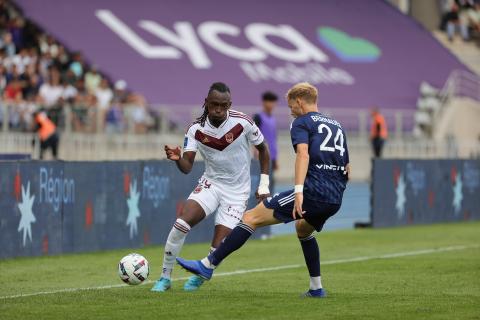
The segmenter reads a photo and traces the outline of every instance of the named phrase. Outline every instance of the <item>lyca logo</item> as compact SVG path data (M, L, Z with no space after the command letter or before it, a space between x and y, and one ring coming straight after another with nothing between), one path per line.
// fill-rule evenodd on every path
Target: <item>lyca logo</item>
M95 15L102 22L142 56L149 59L181 59L185 54L196 69L208 69L212 67L212 61L208 55L203 43L226 56L243 62L254 63L250 65L240 65L245 72L250 71L249 77L257 69L263 70L264 65L257 65L271 57L291 63L329 63L329 56L310 41L300 32L291 25L273 25L265 23L249 23L242 29L234 24L217 21L206 21L199 24L195 30L191 22L183 21L173 23L173 31L152 20L141 20L137 23L140 27L169 45L151 45L124 22L108 10L96 10ZM355 38L344 32L330 27L319 27L316 33L316 37L321 45L326 47L343 62L373 62L380 57L381 51L374 43L362 38ZM226 37L234 38L245 37L249 43L248 47L240 47L226 40ZM272 37L287 43L287 47L279 45L277 41L271 41ZM336 75L341 72L337 68L332 75L348 79L347 75Z

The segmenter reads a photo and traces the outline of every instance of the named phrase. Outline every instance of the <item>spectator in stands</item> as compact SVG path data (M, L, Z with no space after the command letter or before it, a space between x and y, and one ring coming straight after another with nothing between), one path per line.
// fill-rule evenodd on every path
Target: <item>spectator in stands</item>
M26 71L20 76L20 78L22 82L22 87L23 95L26 99L28 97L37 95L41 86L43 81L39 75L36 71L36 66L33 62L26 67Z
M3 93L7 85L7 77L5 68L1 63L0 65L0 94L3 95Z
M453 42L453 38L457 29L459 29L462 37L464 41L468 41L469 37L468 29L468 25L467 21L463 18L464 16L462 15L462 19L460 19L460 15L459 8L458 4L453 3L449 12L447 12L443 18L446 24L448 39Z
M109 134L116 133L123 133L125 129L125 124L122 104L118 102L114 102L109 108L106 113L104 127L105 125L105 132Z
M17 78L13 78L7 85L4 92L4 96L3 97L7 104L14 104L18 103L23 99L21 84L20 80Z
M10 9L5 0L0 0L0 29L6 29L10 20Z
M88 108L87 101L89 96L84 85L84 79L78 79L76 83L77 95L74 97L72 109L72 121L74 131L79 132L86 132L86 129L91 121L89 121L88 116Z
M92 66L90 70L85 74L85 84L87 91L91 94L95 94L96 89L98 88L102 79L101 75L98 72L96 66Z
M40 140L40 153L39 158L43 160L44 153L47 149L51 149L52 155L54 159L57 159L57 153L59 141L59 137L56 128L55 124L50 120L45 112L36 111L34 114L35 128Z
M98 102L98 106L101 111L105 111L108 109L113 98L113 94L112 90L111 90L107 79L103 78L100 83L99 87L96 89L95 94L96 97Z
M20 79L20 74L16 65L11 63L8 63L12 60L8 61L6 67L7 67L7 71L6 75L7 79L7 83L8 83L15 79Z
M479 34L480 34L480 1L477 1L473 9L469 10L468 14L472 29Z
M59 47L52 36L46 34L42 34L39 38L39 43L38 43L41 53L45 55L45 54L54 59L58 56Z
M373 107L371 114L372 118L371 125L371 132L370 137L375 158L381 158L383 149L386 139L388 138L388 131L386 122L384 116L380 113L378 107Z
M39 95L41 99L42 105L47 109L47 113L50 120L54 122L57 127L60 124L63 118L63 98L64 88L60 82L60 75L59 71L55 68L51 68L50 70L48 83L43 83L39 90Z
M65 80L64 79L61 83L63 87L62 97L63 101L64 101L70 104L73 104L74 100L78 93L78 90L75 88L76 87Z
M24 41L23 40L23 29L25 25L23 18L18 15L17 15L10 21L8 31L11 33L13 41L17 50L23 48Z
M16 52L16 48L14 43L13 42L12 36L9 32L5 32L0 40L0 48L5 50L5 52L8 57L12 57L14 56Z
M121 132L125 127L124 108L128 103L132 103L131 112L125 114L131 117L134 131L139 133L148 131L152 126L151 114L144 98L138 95L131 98L124 80L116 81L115 91L94 66L89 69L80 52L71 53L53 37L44 32L31 22L23 17L21 12L12 1L0 0L0 99L8 101L12 107L8 109L13 112L8 118L13 119L18 119L20 128L31 130L32 112L41 106L45 108L50 119L58 126L63 125L63 108L65 103L70 103L72 107L72 123L74 129L83 132L93 132L98 126L103 127L103 121L107 118L104 112L111 111L109 122L114 118ZM113 101L117 105L109 107ZM0 118L4 115L0 111Z
M113 99L115 102L126 103L128 99L127 84L125 80L119 80L115 82L114 91L114 95Z
M35 101L35 96L31 95L26 97L26 99L19 103L16 110L18 115L18 129L21 131L29 131L33 124L33 115L38 108L37 104Z
M33 63L32 59L27 49L21 49L19 53L13 56L12 60L13 64L17 67L18 72L21 74L25 72L26 68L29 64Z
M81 78L82 74L83 76L84 69L84 65L82 55L78 52L73 55L72 61L69 67L69 70L73 72L77 79Z
M278 161L277 136L276 121L273 115L273 110L275 109L278 99L277 95L272 92L268 91L262 94L262 111L254 115L253 119L256 124L264 136L268 144L270 152L271 163L270 178L270 188L274 193L274 187L275 183L274 176L274 171L278 170Z
M129 110L129 114L132 120L133 124L133 132L138 133L146 133L152 124L152 120L147 110L147 104L145 99L142 95L138 94L133 94L130 99L128 108Z
M58 70L52 69L50 73L49 81L41 85L39 90L39 94L42 100L42 104L47 108L51 108L58 104L58 103L62 97L63 93L63 88L60 83L60 79L59 77Z
M89 132L98 132L97 129L101 130L103 129L102 124L103 126L103 118L97 116L99 111L97 107L97 103L98 103L96 96L89 93L86 97L87 119L87 124L86 131ZM101 121L98 123L98 127L97 124L98 121Z

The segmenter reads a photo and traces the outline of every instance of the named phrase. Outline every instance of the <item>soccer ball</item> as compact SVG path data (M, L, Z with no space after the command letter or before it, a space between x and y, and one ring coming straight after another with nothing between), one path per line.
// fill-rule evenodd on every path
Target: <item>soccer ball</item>
M131 253L121 259L118 266L118 273L121 280L126 283L130 285L137 285L141 283L147 279L149 274L149 266L148 262L142 255L135 253Z

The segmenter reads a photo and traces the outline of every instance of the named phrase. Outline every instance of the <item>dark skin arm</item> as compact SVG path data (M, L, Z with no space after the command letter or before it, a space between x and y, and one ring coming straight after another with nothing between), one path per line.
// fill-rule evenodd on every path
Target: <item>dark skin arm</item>
M260 144L255 146L259 153L259 158L261 173L269 175L270 159L270 155L268 146L264 141ZM256 195L258 201L262 201L269 196L271 195L269 194L263 195L259 195L257 192Z
M181 156L181 150L179 146L174 147L172 146L166 145L164 149L169 160L175 161L178 168L182 173L187 174L191 172L196 154L196 152L188 151L183 153L183 156Z

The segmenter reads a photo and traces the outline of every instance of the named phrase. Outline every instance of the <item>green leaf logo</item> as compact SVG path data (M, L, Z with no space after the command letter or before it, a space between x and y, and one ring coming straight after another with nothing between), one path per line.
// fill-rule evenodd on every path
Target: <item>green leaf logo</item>
M318 38L321 44L330 50L341 60L345 62L358 62L363 63L374 62L380 58L382 50L373 43L363 38L355 38L344 32L334 28L326 27L318 27L317 32Z

